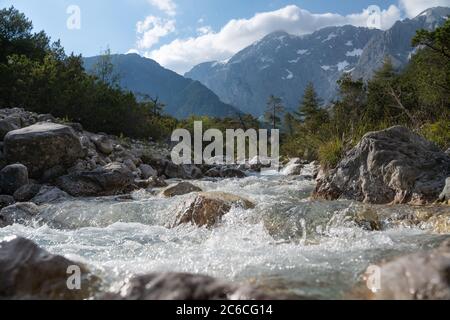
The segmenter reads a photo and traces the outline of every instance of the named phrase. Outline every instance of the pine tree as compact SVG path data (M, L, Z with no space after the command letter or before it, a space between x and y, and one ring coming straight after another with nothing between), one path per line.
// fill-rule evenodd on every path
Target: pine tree
M312 83L309 83L305 90L304 94L297 113L307 130L313 132L317 132L323 123L328 122L328 115L326 111L320 107L321 101L316 92Z
M268 99L266 112L264 117L266 122L273 127L271 128L273 129L277 129L281 123L281 121L280 114L283 113L285 108L282 104L282 99L273 95L270 95L269 99Z

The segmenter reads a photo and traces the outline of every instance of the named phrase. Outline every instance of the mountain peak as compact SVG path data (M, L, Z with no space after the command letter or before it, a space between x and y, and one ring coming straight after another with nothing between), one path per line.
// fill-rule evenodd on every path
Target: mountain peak
M420 20L425 18L426 22L428 23L432 23L437 22L449 16L450 16L450 7L433 7L428 9L427 9L422 12L417 16L413 19L416 20Z

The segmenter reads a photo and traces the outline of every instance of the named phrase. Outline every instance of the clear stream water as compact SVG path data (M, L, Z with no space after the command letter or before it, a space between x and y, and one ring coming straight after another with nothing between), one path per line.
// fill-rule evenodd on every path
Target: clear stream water
M173 271L205 274L232 281L256 284L268 289L309 298L332 299L345 298L350 290L361 281L361 275L369 265L382 259L435 246L448 237L410 226L386 225L383 231L368 231L354 222L353 218L357 212L368 209L366 205L348 201L311 201L309 197L315 182L299 177L279 176L251 176L244 179L230 179L215 181L200 180L192 182L206 191L224 191L248 198L257 205L253 210L232 209L217 227L210 229L185 225L172 229L165 227L173 221L180 203L193 195L188 195L167 199L142 191L134 192L131 199L109 198L68 200L60 203L42 206L41 219L29 226L15 225L0 230L0 239L7 236L16 235L27 237L52 253L61 254L73 260L85 263L103 278L106 290L115 290L126 277L138 274L162 271ZM406 206L377 206L372 209L387 216L408 214L416 209Z

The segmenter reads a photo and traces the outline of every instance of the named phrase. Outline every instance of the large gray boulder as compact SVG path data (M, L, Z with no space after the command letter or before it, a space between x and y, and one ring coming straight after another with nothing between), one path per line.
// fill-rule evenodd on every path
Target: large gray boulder
M184 202L181 206L179 212L177 213L176 220L173 226L190 223L200 227L206 226L207 227L212 227L221 220L224 215L230 211L232 207L239 207L245 209L254 209L256 205L247 199L231 194L220 192L203 192L201 193L195 194Z
M208 276L183 273L156 273L134 277L127 281L121 289L120 293L107 295L105 299L126 300L209 300L264 300L275 298L267 295L250 286L241 286L236 284L232 284Z
M120 163L112 163L91 171L87 171L77 172L61 177L57 179L57 186L64 191L71 195L76 197L85 196L105 196L114 195L130 191L134 186L134 177L132 172L124 165Z
M79 139L75 134L72 128L63 125L45 122L9 132L5 137L4 142L4 152L6 160L10 163L19 162L25 165L29 171L30 177L35 178L39 178L45 171L58 165L68 168L73 165L78 158L82 156L82 148Z
M450 174L450 157L439 150L437 146L420 136L401 126L397 126L385 130L366 134L358 145L348 152L342 161L338 164L336 168L328 172L318 180L314 196L331 200L342 198L377 204L400 203L423 204L437 200L445 184L445 180Z
M42 186L39 191L30 201L38 205L52 203L61 201L70 198L70 196L65 192L56 187L50 186Z
M61 256L52 254L40 248L33 242L27 239L19 237L14 238L0 242L0 299L84 299L92 296L98 283L98 278L92 275L84 265L69 260ZM75 288L69 289L68 283L72 284L69 278L74 272L74 270L80 270L80 289Z
M24 202L26 203L17 203L7 207L3 208L0 212L0 228L1 228L15 224L27 224L39 215L39 209L36 204L32 203Z
M371 277L378 277L378 288L374 287L371 296L374 299L387 300L450 300L450 280L449 276L450 266L450 241L447 241L438 248L427 252L421 252L401 257L378 266L378 271L372 266L367 273Z
M15 164L4 167L0 172L0 189L4 194L13 195L15 191L22 187L22 186L27 185L29 181L28 176L28 170L24 165L20 164Z

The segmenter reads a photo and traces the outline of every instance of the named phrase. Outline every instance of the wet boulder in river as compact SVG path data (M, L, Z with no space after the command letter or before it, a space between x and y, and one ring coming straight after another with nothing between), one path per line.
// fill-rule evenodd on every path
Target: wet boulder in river
M168 197L168 198L177 196L187 194L194 192L200 192L203 190L202 189L188 182L182 182L174 186L169 187L162 192L163 196Z
M98 279L90 274L87 268L83 265L69 260L61 256L52 254L40 248L33 242L27 239L19 237L14 237L0 242L0 299L80 299L84 299L93 295ZM71 284L69 276L80 270L80 290L70 290L67 283Z
M152 177L156 177L158 176L158 172L151 166L146 164L141 164L139 167L140 170L142 175L143 179L148 179Z
M112 163L96 169L92 171L75 172L57 179L57 186L64 191L71 195L76 197L87 196L106 196L120 194L129 191L134 185L134 178L133 174L128 167L120 163Z
M17 203L7 207L3 208L0 212L0 228L1 228L18 223L19 224L26 224L28 223L38 216L39 212L39 208L33 203L26 202L24 203Z
M191 223L201 227L203 226L212 227L222 218L222 216L229 212L233 206L240 207L244 209L251 209L256 206L250 201L244 198L231 194L220 192L203 192L198 194L197 194L184 202L176 218L174 226L177 226L182 224Z
M6 160L10 163L20 162L28 168L29 173L31 178L39 178L45 171L58 165L68 168L72 166L83 154L81 144L79 139L75 134L72 128L63 125L45 122L9 132L5 137L4 142L4 152Z
M303 167L305 166L299 158L293 158L287 163L281 171L281 174L288 176L300 175Z
M378 275L373 272L373 267L366 273L372 277L379 276L379 286L371 296L373 299L388 300L450 300L450 279L449 275L450 269L450 241L445 241L439 248L426 252L421 252L401 257L380 265Z
M127 281L121 289L119 294L106 295L105 299L126 300L251 300L256 300L273 299L273 298L250 286L241 286L236 284L232 284L208 276L183 273L156 273L134 277Z
M423 204L437 200L445 184L445 180L450 174L450 157L431 142L403 127L397 126L385 130L366 134L358 145L348 152L335 169L328 172L323 176L319 178L314 194L315 198L323 198L331 200L342 198L376 204L397 203Z

